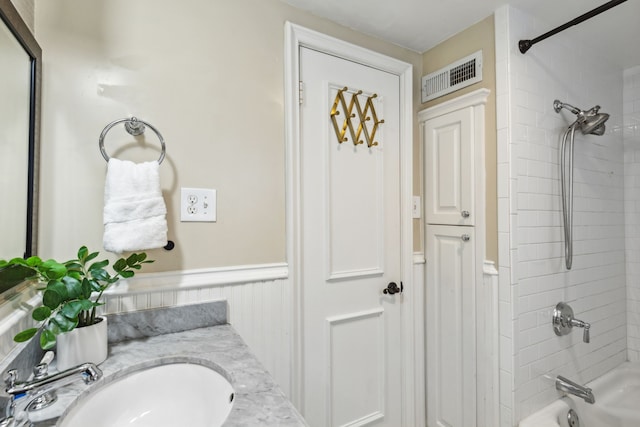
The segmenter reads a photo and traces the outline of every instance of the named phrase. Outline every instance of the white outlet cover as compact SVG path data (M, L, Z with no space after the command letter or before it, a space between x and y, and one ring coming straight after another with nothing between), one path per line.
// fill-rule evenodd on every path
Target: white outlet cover
M180 217L181 222L214 222L218 219L216 213L217 207L217 193L215 189L191 188L182 187L181 190Z

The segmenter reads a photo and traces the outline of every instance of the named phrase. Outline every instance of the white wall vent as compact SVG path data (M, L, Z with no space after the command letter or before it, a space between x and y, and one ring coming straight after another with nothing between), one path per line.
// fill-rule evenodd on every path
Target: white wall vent
M482 81L482 49L445 67L435 72L429 74L422 77L422 103L429 101L480 81Z

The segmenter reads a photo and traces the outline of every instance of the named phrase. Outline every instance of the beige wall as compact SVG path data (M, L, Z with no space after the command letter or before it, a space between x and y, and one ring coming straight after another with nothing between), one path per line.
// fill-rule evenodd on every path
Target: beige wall
M483 50L483 80L460 90L444 96L422 104L421 109L427 108L480 88L486 88L491 91L486 106L486 148L485 152L486 186L486 225L487 239L486 258L498 262L497 204L496 161L496 146L495 57L494 24L493 15L447 40L423 54L423 66L422 75L426 75L479 50ZM421 151L416 150L414 154L414 162L416 170L420 167ZM421 186L421 178L416 174L414 186ZM414 235L415 239L421 238ZM416 226L416 232L420 232Z
M147 271L169 271L285 261L285 157L283 92L284 23L288 20L414 64L414 108L417 112L422 61L421 55L355 32L293 8L277 0L186 0L181 2L77 0L41 0L36 2L36 36L44 51L40 247L41 256L72 257L79 245L86 244L96 251L102 248L102 209L106 163L99 153L97 141L102 129L111 121L135 114L157 127L167 142L167 156L161 167L161 182L168 209L169 238L177 243L174 251L154 250L149 255L158 261ZM179 218L180 187L202 187L218 189L217 223L180 223ZM124 130L113 128L106 143L107 152L118 158L140 161L157 159L159 146L151 132L146 135L147 144L117 144L128 139Z

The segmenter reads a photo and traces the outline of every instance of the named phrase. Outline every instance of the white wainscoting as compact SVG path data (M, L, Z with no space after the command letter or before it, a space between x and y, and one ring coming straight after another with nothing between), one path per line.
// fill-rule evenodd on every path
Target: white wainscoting
M291 340L292 308L287 264L276 264L239 266L178 272L140 274L133 279L123 280L105 294L103 313L109 314L163 307L169 307L223 299L228 301L228 320L272 375L285 393L289 394L291 387ZM35 286L28 286L12 295L0 304L0 360L14 355L23 347L13 342L13 336L18 332L33 325L30 314L31 310L42 301L34 292Z
M285 393L290 396L292 376L292 297L288 277L288 266L283 264L253 265L192 271L142 274L133 279L120 282L106 293L103 313L117 313L161 307L168 307L224 299L228 301L228 321L238 332L269 371ZM0 359L6 357L16 346L12 339L16 332L30 326L28 312L40 299L36 296L24 294L29 298L13 301L12 309L5 314L0 324ZM413 260L414 307L415 361L424 361L424 254L416 253ZM424 362L416 363L415 400L415 427L425 426L425 385Z
M288 268L286 264L276 264L238 266L192 271L144 274L118 284L106 296L106 313L116 313L162 307L177 306L224 299L228 301L228 321L238 332L288 396L291 390L291 349L292 299L288 278Z

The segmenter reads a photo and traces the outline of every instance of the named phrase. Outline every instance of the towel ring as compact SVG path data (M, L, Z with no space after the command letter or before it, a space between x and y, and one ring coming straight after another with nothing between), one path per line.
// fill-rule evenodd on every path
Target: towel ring
M106 126L101 133L99 139L99 149L104 159L108 162L110 158L106 152L104 146L104 139L109 130L116 125L124 122L125 128L130 135L137 136L143 134L146 127L149 127L157 136L160 142L162 149L158 162L160 165L164 159L166 151L165 141L159 131L153 126L146 122L135 117L126 118L113 121Z

